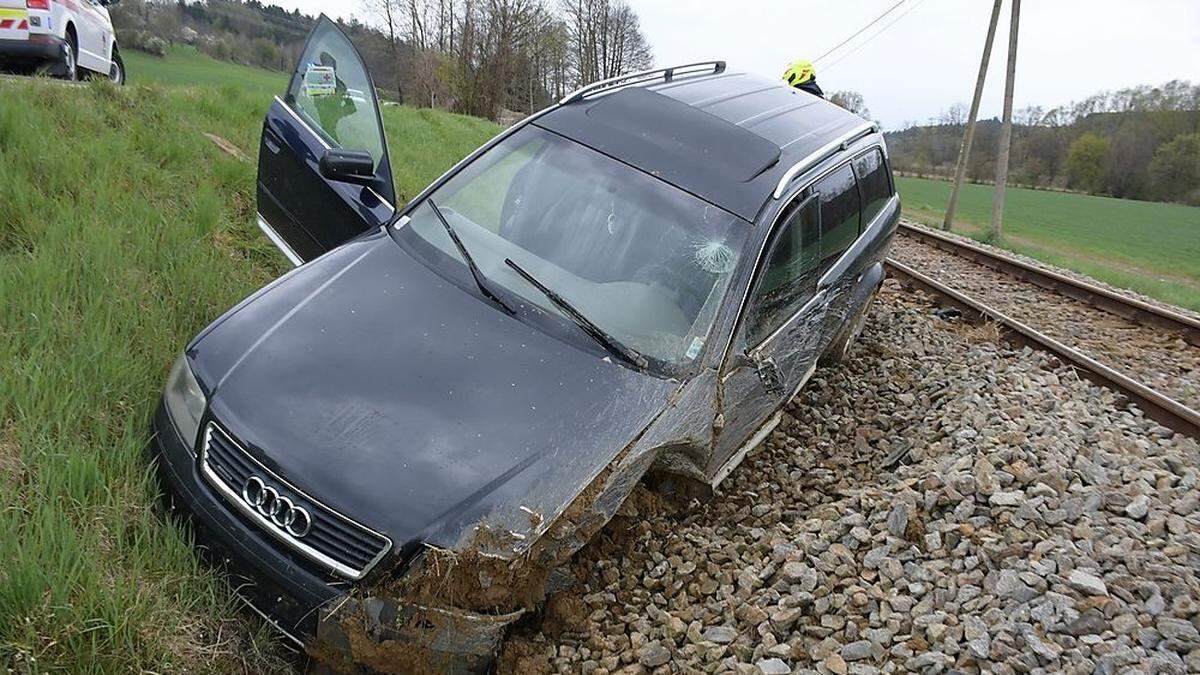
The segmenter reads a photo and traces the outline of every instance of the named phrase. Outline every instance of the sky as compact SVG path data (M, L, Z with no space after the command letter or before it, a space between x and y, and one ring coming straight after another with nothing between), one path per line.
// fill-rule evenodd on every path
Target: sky
M1016 109L1032 104L1049 108L1102 91L1140 84L1159 84L1174 79L1200 80L1200 0L1024 0L1021 10L1014 102ZM817 81L827 92L849 88L862 94L873 116L890 130L925 121L954 104L970 102L992 4L986 0L906 0L856 39L816 63ZM792 59L816 59L896 4L897 0L628 0L638 13L658 66L722 58L730 67L778 78ZM1001 115L1011 0L1005 0L992 54L981 110L981 118ZM266 0L291 9L369 21L364 1L304 0Z

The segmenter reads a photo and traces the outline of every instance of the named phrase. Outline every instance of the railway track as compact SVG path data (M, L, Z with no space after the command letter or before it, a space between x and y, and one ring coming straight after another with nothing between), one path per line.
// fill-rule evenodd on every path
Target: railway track
M886 262L890 274L906 286L928 292L957 308L973 321L990 321L996 323L1010 340L1050 353L1091 381L1115 391L1142 410L1146 416L1179 433L1200 439L1200 413L1169 395L1123 372L1005 312L946 284L892 257ZM968 258L993 269L1008 273L1022 280L1089 304L1134 322L1179 332L1190 345L1200 344L1200 323L1189 317L1088 284L1014 260L1002 258L985 249L902 224L901 232L945 251Z
M900 234L911 237L927 245L967 259L1062 295L1075 299L1139 324L1179 332L1190 345L1200 346L1200 321L1195 318L1124 295L1059 273L1044 269L1014 258L997 254L983 247L930 230L900 223Z

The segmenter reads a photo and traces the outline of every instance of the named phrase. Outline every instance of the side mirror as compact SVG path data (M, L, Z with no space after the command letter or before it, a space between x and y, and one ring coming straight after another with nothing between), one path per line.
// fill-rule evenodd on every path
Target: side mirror
M363 185L369 184L375 180L374 161L369 152L361 150L346 150L338 148L332 148L325 151L319 161L319 169L322 176L327 179Z

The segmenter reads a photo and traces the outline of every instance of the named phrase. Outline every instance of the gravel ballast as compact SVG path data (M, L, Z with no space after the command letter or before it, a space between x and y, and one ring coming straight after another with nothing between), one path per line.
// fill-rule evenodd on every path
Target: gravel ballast
M712 501L672 510L645 493L577 557L575 586L552 598L542 619L517 628L501 654L500 672L810 672L853 673L963 670L967 672L1200 672L1200 447L1121 406L1114 394L1080 379L1044 354L998 342L993 331L935 318L923 297L906 294L889 281L872 311L861 342L846 365L820 370L787 409L782 425L728 478Z
M1145 326L1098 309L1085 302L1065 296L901 234L894 239L891 257L1072 347L1195 410L1200 410L1200 347L1188 344L1182 335L1152 326Z

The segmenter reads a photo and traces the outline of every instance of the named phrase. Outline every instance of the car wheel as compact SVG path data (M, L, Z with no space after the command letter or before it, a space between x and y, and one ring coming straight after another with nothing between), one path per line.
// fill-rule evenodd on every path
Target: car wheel
M112 63L109 74L109 78L114 84L119 86L124 85L126 76L123 61L119 53L114 48L112 56Z
M75 81L79 79L77 59L77 49L74 36L69 32L63 47L63 54L61 68L61 78L70 81Z
M821 365L836 365L846 361L852 348L863 328L878 291L876 288L871 293L859 311L842 331L821 358Z

